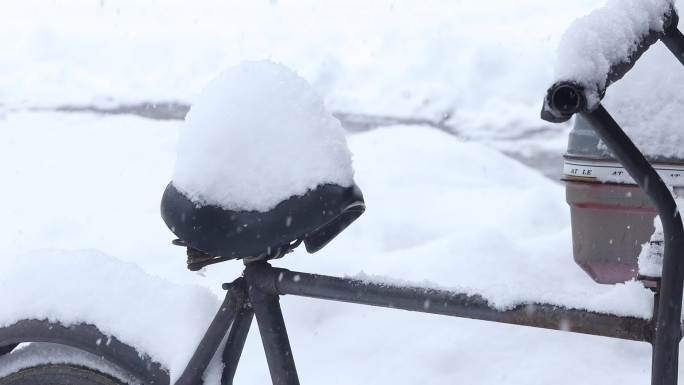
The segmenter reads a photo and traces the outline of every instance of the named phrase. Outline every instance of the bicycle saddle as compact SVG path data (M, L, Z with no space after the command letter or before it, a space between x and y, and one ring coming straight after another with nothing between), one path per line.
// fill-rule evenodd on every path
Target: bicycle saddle
M168 227L180 239L177 243L188 247L188 267L193 271L208 264L230 259L241 259L245 258L264 259L278 258L290 251L301 242L305 244L307 252L313 253L321 249L355 220L366 210L361 190L355 185L348 187L330 184L321 185L300 196L294 196L282 201L274 208L266 212L252 211L234 211L211 205L199 205L191 200L170 183L164 192L161 204L162 217ZM195 257L204 257L192 263L193 253ZM204 259L209 263L199 263Z

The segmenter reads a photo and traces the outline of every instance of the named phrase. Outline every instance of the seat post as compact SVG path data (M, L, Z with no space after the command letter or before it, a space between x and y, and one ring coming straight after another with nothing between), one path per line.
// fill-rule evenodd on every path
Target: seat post
M224 367L221 379L221 385L232 385L237 368L254 316L254 312L250 303L245 303L236 316L227 337L222 359L223 359Z
M230 284L224 285L227 291L226 296L222 304L183 372L174 385L197 385L202 383L202 377L219 347L224 337L233 324L236 316L242 307L245 301L244 278L239 278Z
M246 264L245 277L248 289L248 296L255 314L266 356L273 385L299 385L299 381L279 301L279 295L275 289L273 275L268 273L273 269L266 261L257 261Z

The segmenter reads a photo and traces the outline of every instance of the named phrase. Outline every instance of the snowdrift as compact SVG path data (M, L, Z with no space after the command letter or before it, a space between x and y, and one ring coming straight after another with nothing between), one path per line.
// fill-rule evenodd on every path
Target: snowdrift
M183 250L169 245L172 235L164 228L157 210L162 189L171 176L178 125L138 119L56 114L10 114L0 127L7 134L0 143L1 178L7 182L0 208L4 218L0 239L4 262L0 267L0 287L5 305L0 313L0 323L5 324L22 317L43 317L67 323L93 322L169 366L172 377L179 374L218 305L216 296L188 283L200 284L221 296L220 283L233 280L241 269L240 263L215 266L201 276L185 271ZM463 141L431 128L397 126L348 137L354 157L357 183L363 188L369 209L362 218L319 254L309 255L302 250L275 262L282 267L326 274L358 276L380 281L406 281L482 294L494 306L503 309L523 301L541 301L647 318L651 315L650 293L634 282L612 287L595 285L572 261L568 214L561 186L488 147ZM390 381L409 384L429 375L437 383L452 383L454 378L482 378L477 365L456 365L452 362L476 360L540 332L498 329L493 340L462 358L462 349L475 343L476 335L492 335L490 325L339 304L284 297L283 306L303 382L330 382L329 374L342 364L354 369L340 378L340 383ZM563 357L601 352L595 368L568 378L566 384L598 372L600 362L620 367L629 364L623 374L631 383L644 376L634 368L647 368L648 350L622 350L630 343L593 344L591 337L544 334L546 341L557 341ZM248 384L268 381L259 342L248 342L237 378ZM517 368L521 359L493 354L519 383L540 383L554 371L543 369L532 382ZM533 359L547 362L540 367L569 371L574 362L540 352ZM67 249L92 248L100 251L22 253L35 248ZM40 157L26 156L25 148L32 148ZM409 376L396 367L413 368ZM124 263L102 255L116 255ZM17 207L13 202L33 202ZM397 340L391 336L413 334Z

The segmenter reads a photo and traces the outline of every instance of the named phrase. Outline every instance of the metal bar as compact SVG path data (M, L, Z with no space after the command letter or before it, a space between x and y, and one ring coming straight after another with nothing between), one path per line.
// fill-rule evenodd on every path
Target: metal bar
M254 312L251 306L245 305L237 315L229 332L223 354L223 359L224 367L221 380L221 385L232 385L237 368L254 316Z
M678 60L682 64L684 65L684 36L680 30L675 27L666 33L661 39L661 40L671 52Z
M673 197L669 189L643 155L605 109L600 105L593 112L582 113L603 141L647 195L658 210L664 231L664 251L662 273L655 325L654 354L652 372L652 385L677 385L679 343L682 335L681 328L682 291L684 287L684 231L681 217Z
M525 304L506 311L502 311L492 308L485 299L479 296L443 290L430 289L418 287L402 287L351 279L295 272L283 269L270 269L267 278L273 281L277 293L391 308L504 323L558 330L638 341L649 341L652 333L650 321L638 318L617 316L567 308L546 304Z
M663 15L663 29L659 31L651 30L635 43L635 48L627 58L609 67L606 77L605 84L598 89L598 96L602 99L608 87L626 75L633 67L641 56L654 44L661 39L683 64L681 33L676 29L680 18L673 7ZM588 106L585 93L585 88L590 88L594 85L585 84L575 79L560 79L548 89L541 112L541 118L549 122L558 123L567 121L576 113L587 110Z
M175 383L175 385L202 385L202 377L211 360L217 351L223 339L234 320L239 309L243 306L245 298L245 291L243 278L239 278L229 285L226 296L222 304L190 360L183 373Z
M279 303L279 295L272 288L269 281L264 279L268 277L268 271L273 270L266 262L255 262L247 265L245 272L245 279L247 279L249 299L254 310L266 356L273 385L300 385L281 309Z

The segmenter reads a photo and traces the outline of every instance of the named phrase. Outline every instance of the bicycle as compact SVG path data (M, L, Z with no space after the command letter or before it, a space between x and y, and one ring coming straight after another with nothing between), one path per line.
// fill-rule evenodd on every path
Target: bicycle
M662 277L643 277L654 289L654 312L652 320L626 317L536 303L523 304L506 311L495 310L482 297L453 291L383 284L293 271L272 267L268 261L284 256L302 244L311 254L321 249L366 211L363 196L358 186L322 185L304 195L283 200L273 209L264 213L232 211L213 206L199 206L174 187L173 182L167 186L162 199L162 218L178 238L173 244L187 248L188 269L195 271L209 265L230 260L242 260L246 266L242 276L222 286L227 292L224 300L176 385L201 384L203 375L213 357L220 353L224 364L221 384L232 384L248 332L256 317L273 384L282 385L300 384L279 301L282 294L421 312L610 337L651 343L653 347L652 384L676 384L679 343L682 336L681 315L684 278L684 260L678 257L684 252L684 231L681 218L669 189L643 155L601 104L589 106L583 85L569 80L552 85L545 96L542 118L551 122L564 122L577 113L584 117L657 208L664 226L665 247ZM170 383L169 375L163 366L112 336L108 336L95 325L81 324L68 327L48 320L26 319L0 329L0 355L8 354L25 342L49 342L91 353L143 384L165 385ZM56 384L83 384L122 385L121 380L98 369L67 364L51 364L30 367L0 379L2 385L27 385L49 380ZM606 86L624 76L646 50L660 39L684 65L684 35L677 29L678 15L672 10L666 15L667 24L662 32L654 32L645 37L629 60L611 68ZM294 215L297 219L294 226L285 219ZM225 338L224 351L218 351ZM235 233L234 228L246 229Z

